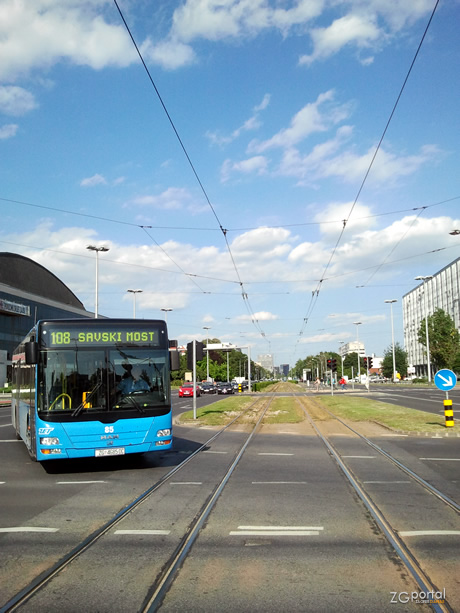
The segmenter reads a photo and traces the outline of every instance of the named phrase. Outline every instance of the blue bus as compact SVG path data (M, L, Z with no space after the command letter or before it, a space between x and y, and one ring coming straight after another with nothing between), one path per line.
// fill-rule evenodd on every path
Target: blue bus
M37 461L90 457L102 457L167 450L172 447L172 419L170 385L170 371L179 368L178 350L169 348L178 344L168 340L166 322L157 320L94 319L40 320L13 353L12 420L17 438L23 440L32 458Z

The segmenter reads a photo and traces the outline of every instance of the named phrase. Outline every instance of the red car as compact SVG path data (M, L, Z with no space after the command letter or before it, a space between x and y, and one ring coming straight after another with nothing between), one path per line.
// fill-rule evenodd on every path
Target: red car
M179 389L179 398L186 397L193 397L193 384L191 383L184 383ZM196 385L196 397L199 397L201 395L201 391L198 385Z

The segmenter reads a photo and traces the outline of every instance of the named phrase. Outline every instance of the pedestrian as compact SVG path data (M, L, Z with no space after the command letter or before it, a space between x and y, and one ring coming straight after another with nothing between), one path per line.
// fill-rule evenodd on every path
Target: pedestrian
M319 389L321 382L318 376L315 381L316 390L318 393Z
M339 381L339 385L341 386L343 392L346 388L346 380L343 376Z

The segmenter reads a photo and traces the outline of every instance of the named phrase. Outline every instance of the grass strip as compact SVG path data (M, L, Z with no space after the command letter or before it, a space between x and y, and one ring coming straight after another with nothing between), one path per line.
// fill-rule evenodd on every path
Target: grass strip
M235 396L226 398L201 408L197 409L196 414L197 418L193 420L193 410L183 413L179 419L179 423L185 424L192 422L201 425L219 426L224 425L230 421L240 413L250 406L255 400L250 397Z
M292 397L276 397L273 401L262 423L270 424L293 423L298 423L303 421L305 417L302 410Z
M395 430L407 432L415 432L438 433L445 430L445 420L443 416L408 408L385 403L366 398L348 397L334 395L326 397L316 398L317 402L329 409L337 416L354 421L371 421Z

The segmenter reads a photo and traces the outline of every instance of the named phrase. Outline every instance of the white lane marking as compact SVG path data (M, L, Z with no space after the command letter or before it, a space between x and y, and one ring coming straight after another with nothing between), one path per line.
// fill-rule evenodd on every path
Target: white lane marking
M0 443L17 443L22 442L22 441L15 439L3 439L5 440L0 440Z
M0 427L5 427L12 426L12 423L10 423L6 424L0 425Z
M399 534L401 536L408 536L406 537L415 536L446 535L460 535L460 530L423 530L419 531L400 531Z
M170 485L202 485L202 482L170 482Z
M430 458L426 457L428 458L418 458L421 460L442 461L460 461L460 458Z
M385 433L378 436L387 437L407 437L410 435L405 434L401 434Z
M171 534L169 530L117 530L116 529L115 534L122 535L167 535Z
M202 453L219 454L228 454L228 452L226 451L218 451L210 450L206 450Z
M37 532L41 533L46 532L56 532L60 529L56 528L36 527L24 527L18 526L20 527L0 528L0 533L26 532Z
M362 483L367 484L404 484L411 483L411 481L365 481Z
M0 485L3 484L7 483L5 482L0 482Z
M261 452L257 454L263 456L267 455L268 456L292 456L295 454L291 453L278 453L272 452L274 453L265 452Z
M412 399L420 401L442 403L442 398L441 398L437 400L432 400L428 398L424 397L426 398L408 396L401 394L402 395L395 394L389 393L391 394L385 393L383 391L383 396L385 396L393 398L397 398L403 400L408 399Z
M230 531L229 535L232 536L308 536L319 535L324 528L320 527L294 526L239 526L237 531Z
M275 530L279 531L302 530L320 530L318 531L324 530L324 527L312 526L254 526L242 525L237 527L240 530L262 530L271 531Z
M304 481L259 481L255 482L252 482L252 484L305 484L308 482Z
M60 481L55 483L60 484L70 484L72 485L77 484L75 485L86 484L105 483L107 483L107 481L101 480L91 480L89 481Z
M366 459L375 459L375 456L368 456L350 455L343 455L342 458L349 458Z

